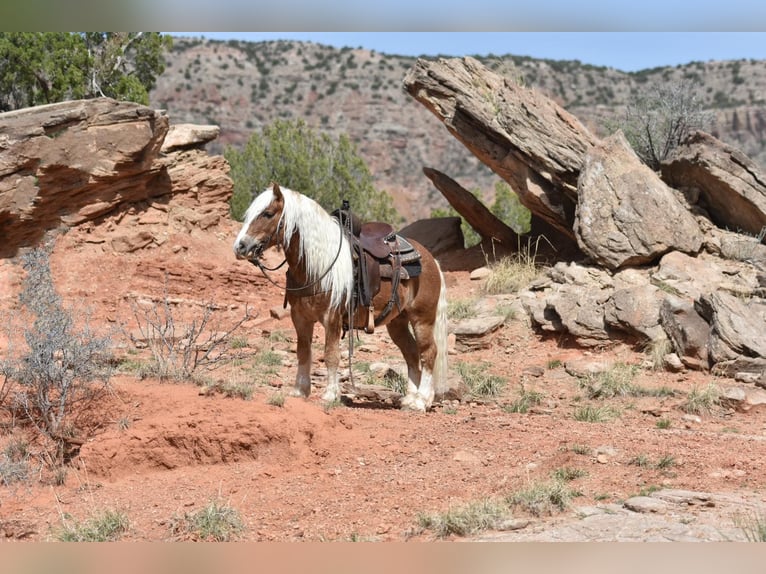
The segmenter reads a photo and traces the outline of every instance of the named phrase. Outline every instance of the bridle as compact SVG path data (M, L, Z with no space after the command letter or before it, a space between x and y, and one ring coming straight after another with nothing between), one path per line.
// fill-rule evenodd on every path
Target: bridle
M344 229L340 222L336 220L338 224L340 232L338 249L332 261L324 272L319 277L300 287L291 287L286 284L283 287L273 280L267 273L267 271L275 271L284 266L287 261L286 257L277 267L270 268L264 265L258 257L248 260L253 264L257 266L261 271L266 279L275 286L288 292L293 292L302 291L314 286L323 280L330 272L340 256L343 244ZM278 234L283 222L281 218L274 232L268 236L267 240L263 245L269 245L274 235Z

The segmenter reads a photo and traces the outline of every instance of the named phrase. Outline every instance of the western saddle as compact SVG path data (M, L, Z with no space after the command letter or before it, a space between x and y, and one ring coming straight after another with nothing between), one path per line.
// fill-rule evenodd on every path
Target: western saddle
M348 238L351 244L354 263L354 287L349 315L344 326L344 331L353 328L353 318L359 309L366 309L365 333L373 333L375 326L379 325L389 314L395 305L400 306L398 288L400 281L417 277L421 271L420 255L410 242L396 232L391 224L380 222L372 222L362 223L357 216L350 211L348 202L344 200L343 206L332 213L346 230ZM391 281L391 296L379 315L375 316L373 300L380 290L382 280Z

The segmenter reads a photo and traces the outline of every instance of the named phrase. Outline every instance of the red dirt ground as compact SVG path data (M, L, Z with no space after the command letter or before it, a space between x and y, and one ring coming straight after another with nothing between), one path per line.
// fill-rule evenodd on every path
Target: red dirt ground
M316 384L309 400L287 398L282 408L268 403L280 385L291 386L295 371L294 342L272 335L278 331L293 337L289 319L273 319L268 309L281 305L282 293L250 266L234 260L230 246L237 229L233 228L173 235L163 245L131 254L116 254L92 231L77 228L59 237L51 261L55 286L67 302L85 301L93 313L93 325L114 331L118 355L133 356L119 326L132 327L131 298L163 298L163 280L179 314L200 313L201 305L212 300L220 307L219 320L232 322L242 316L246 304L257 313L237 335L247 337L251 358L237 369L212 371L213 379L244 379L258 349L284 351L283 366L247 400L202 391L198 384L162 382L122 373L111 378L111 393L91 419L100 421L69 466L64 485L55 485L44 464L28 481L0 487L0 535L8 539L40 541L53 539L65 515L80 521L104 509L122 510L130 520L130 531L121 539L150 541L194 539L176 528L181 518L216 500L237 509L245 525L240 541L431 540L435 535L418 529L418 517L486 497L501 496L549 478L555 469L576 468L588 473L571 483L581 493L577 505L614 502L660 487L719 492L759 492L766 484L766 415L757 408L746 413L726 411L692 420L679 407L685 397L613 399L605 402L619 410L619 418L603 423L577 422L572 412L586 402L576 379L558 365L576 357L639 363L644 356L621 344L597 351L563 347L555 338L543 338L517 319L502 328L487 350L451 354L450 362L487 362L489 370L508 379L507 391L498 401L439 404L425 415L360 402L328 409L321 402L321 352L315 352ZM636 382L647 387L665 386L685 392L712 382L731 384L707 374L643 371ZM356 361L402 362L384 331L364 337ZM12 261L1 261L0 309L13 309L23 273ZM481 296L480 285L465 271L447 272L449 295L452 300ZM521 386L544 393L543 403L525 414L509 413L501 407L516 399ZM651 461L672 456L673 465L665 470L630 463L642 454ZM659 419L669 419L670 428L658 429Z

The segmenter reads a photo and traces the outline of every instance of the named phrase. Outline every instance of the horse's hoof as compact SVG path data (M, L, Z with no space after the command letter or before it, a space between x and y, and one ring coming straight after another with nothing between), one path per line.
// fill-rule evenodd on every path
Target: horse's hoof
M417 395L406 395L401 401L401 410L409 410L419 412L424 412L427 410L425 400L421 396Z
M326 392L322 395L321 399L325 402L329 403L333 403L338 401L340 397L340 395L336 393L330 393Z
M304 398L308 398L309 396L309 391L304 392L304 391L299 388L298 388L293 387L289 392L289 396L294 397Z

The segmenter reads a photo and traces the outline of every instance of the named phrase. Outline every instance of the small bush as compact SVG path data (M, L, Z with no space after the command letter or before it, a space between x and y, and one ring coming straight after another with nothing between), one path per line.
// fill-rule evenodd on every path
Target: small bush
M212 302L205 305L201 315L184 324L177 323L170 298L168 294L166 281L164 288L164 295L160 300L141 306L134 302L131 307L138 327L139 338L131 332L127 335L135 346L147 345L152 354L153 362L151 366L140 371L142 375L155 376L162 380L190 380L198 369L212 370L225 364L237 357L232 351L243 347L233 344L233 333L246 321L252 318L247 307L243 317L228 328L220 329L213 318L217 308Z
M638 396L642 394L641 389L632 383L639 369L638 366L618 363L612 369L588 376L581 382L581 386L585 387L587 396L592 399L601 398L610 398L626 396Z
M401 395L405 395L407 392L408 382L407 378L395 370L388 368L382 378L382 382L383 386Z
M613 123L606 128L611 132L621 129L636 153L647 165L655 171L659 170L661 162L690 134L699 129L704 129L710 123L711 115L702 111L702 105L696 94L693 82L686 81L679 83L660 83L632 96L627 106L624 118L619 122Z
M11 349L6 358L0 361L0 374L4 387L11 385L5 392L5 407L24 416L38 431L58 444L57 460L63 457L63 445L77 430L78 417L83 414L87 406L102 396L111 375L110 338L98 336L91 330L87 320L87 311L80 325L76 324L72 310L65 307L55 290L50 272L49 253L45 248L38 248L20 257L27 274L23 281L20 296L22 320L26 320L23 336L28 350L16 353ZM17 338L11 325L8 339L12 341Z

